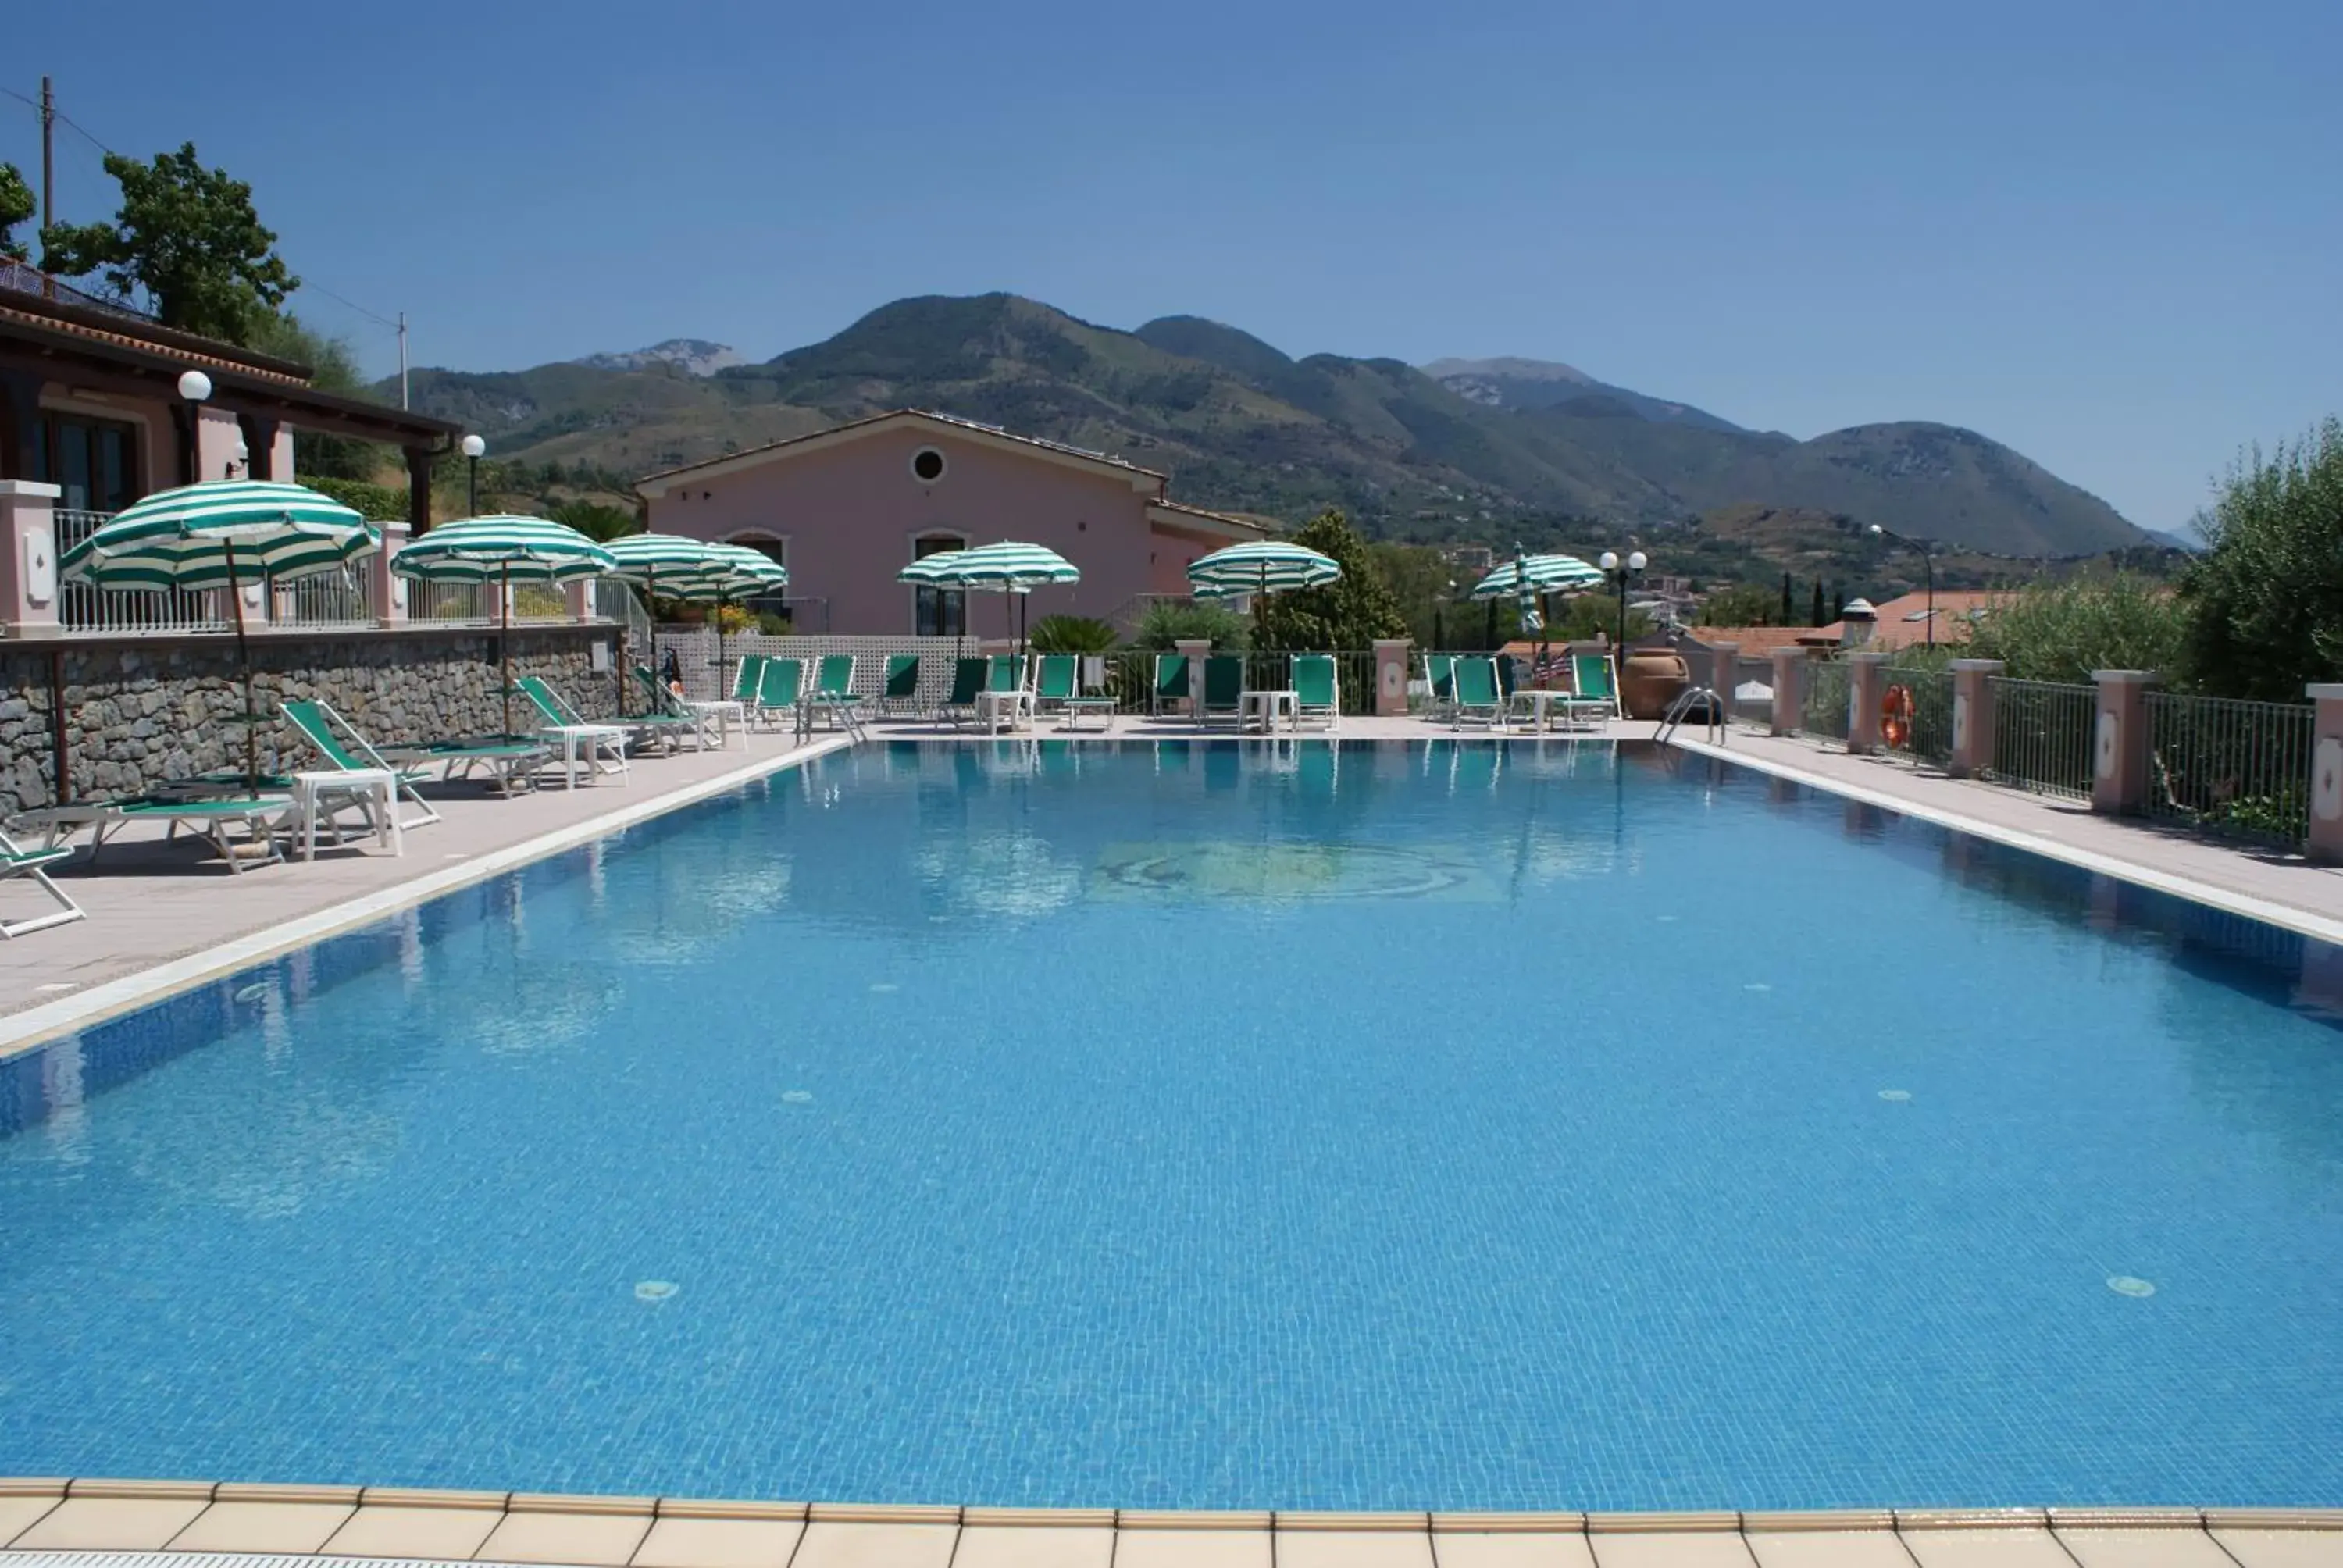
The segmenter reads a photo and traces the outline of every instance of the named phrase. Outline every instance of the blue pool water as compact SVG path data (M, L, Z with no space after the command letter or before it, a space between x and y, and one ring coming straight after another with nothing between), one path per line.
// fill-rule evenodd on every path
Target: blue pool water
M1000 1504L1442 1508L2343 1503L2343 970L2333 950L1741 772L1631 749L1468 744L860 749L200 991L0 1069L0 1473L158 1475Z

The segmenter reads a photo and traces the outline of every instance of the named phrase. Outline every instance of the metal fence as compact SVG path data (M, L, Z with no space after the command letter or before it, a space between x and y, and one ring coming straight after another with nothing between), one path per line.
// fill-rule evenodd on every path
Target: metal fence
M1910 694L1909 732L1900 747L1891 748L1891 754L1906 756L1912 760L1941 767L1950 763L1952 750L1953 677L1948 669L1925 667L1899 668L1891 664L1883 668L1882 693L1899 688Z
M169 634L229 630L232 613L225 590L105 590L79 581L60 583L56 600L59 623L68 632ZM60 508L53 512L58 559L111 518L113 513Z
M2308 835L2308 789L2315 709L2303 705L2193 697L2151 691L2146 697L2151 764L2147 813L2211 833L2275 844L2298 845Z
M269 621L276 626L297 629L370 628L377 623L373 597L378 558L367 557L346 564L340 570L272 585Z
M1993 778L1996 782L2047 794L2087 799L2090 794L2097 693L2094 687L1995 678L1991 682L1995 726Z
M1803 668L1803 709L1798 728L1807 736L1845 741L1848 739L1851 693L1851 667L1838 660L1809 660Z
M493 625L498 619L497 584L439 583L410 580L407 584L407 614L408 622L442 625Z

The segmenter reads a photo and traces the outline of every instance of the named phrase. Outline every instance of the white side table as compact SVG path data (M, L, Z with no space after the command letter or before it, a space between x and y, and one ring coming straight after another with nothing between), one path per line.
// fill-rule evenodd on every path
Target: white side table
M403 855L403 837L397 812L397 775L387 769L367 769L343 770L297 772L290 776L295 820L301 838L301 859L313 859L317 829L321 820L330 822L336 811L353 803L365 812L377 841L387 845L394 856Z
M716 749L728 749L730 733L736 726L742 730L746 746L746 709L743 702L729 699L688 700L685 707L700 721L701 747L706 748L708 732L712 726L716 738Z
M977 694L978 718L990 734L998 734L1005 722L1012 729L1030 724L1032 711L1032 693L1021 689L1010 691L984 690Z
M1298 729L1298 693L1290 689L1242 691L1240 695L1240 729L1256 726L1263 734L1273 731L1280 715L1283 717L1290 731Z

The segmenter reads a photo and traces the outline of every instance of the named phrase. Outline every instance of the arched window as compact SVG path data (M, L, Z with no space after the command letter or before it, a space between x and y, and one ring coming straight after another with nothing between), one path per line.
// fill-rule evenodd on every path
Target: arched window
M961 637L966 635L966 593L961 590L914 586L914 635L925 637ZM917 536L912 542L913 559L966 548L968 541L963 535L933 532Z

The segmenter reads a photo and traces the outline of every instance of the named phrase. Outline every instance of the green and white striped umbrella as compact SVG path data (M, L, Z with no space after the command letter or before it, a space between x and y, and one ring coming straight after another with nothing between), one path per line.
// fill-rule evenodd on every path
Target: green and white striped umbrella
M549 518L514 515L493 515L462 519L436 527L406 545L394 560L393 570L399 575L425 581L477 583L506 580L513 577L563 584L614 573L618 564L609 551L584 534Z
M608 551L579 531L548 518L517 515L493 515L462 519L436 527L404 547L394 559L392 570L402 577L436 583L499 583L499 653L501 661L505 733L511 733L510 581L516 576L533 581L565 583L590 579L613 572L617 564Z
M1517 596L1522 593L1570 592L1600 586L1604 579L1600 568L1578 558L1563 554L1518 555L1494 568L1473 588L1469 597L1475 600Z
M68 551L59 564L62 577L112 589L200 589L256 581L265 576L283 580L334 570L380 548L380 536L357 511L302 485L264 481L209 481L155 493L118 514Z
M1081 570L1056 552L1041 546L1014 541L1004 541L961 550L942 552L920 558L899 571L898 580L930 587L1012 593L1021 596L1019 643L1023 642L1024 596L1036 587L1080 582Z
M989 590L1023 593L1036 587L1080 582L1081 571L1059 553L1041 546L1011 541L1002 542L925 557L899 572L899 580Z
M1300 545L1283 541L1263 540L1227 547L1192 562L1186 571L1197 597L1272 593L1322 587L1340 579L1341 565L1329 556Z
M246 785L256 797L259 786L257 733L263 719L256 709L241 586L268 578L289 580L335 570L379 548L380 536L357 511L305 487L287 482L206 481L155 493L126 509L68 551L59 564L63 578L116 590L226 589L242 666Z
M697 581L714 584L715 598L721 599L758 594L788 586L790 578L785 567L752 547L725 542L715 547L720 554L721 568L712 576Z
M605 548L617 564L610 576L673 597L683 597L670 586L689 577L714 574L725 560L725 547L711 541L669 534L647 533L625 536L608 542Z

